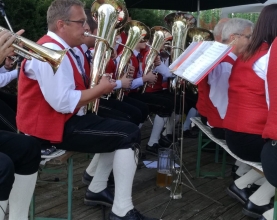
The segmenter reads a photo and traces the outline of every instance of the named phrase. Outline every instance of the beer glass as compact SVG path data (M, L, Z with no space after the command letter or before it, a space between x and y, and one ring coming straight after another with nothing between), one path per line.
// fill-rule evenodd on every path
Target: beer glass
M174 163L173 154L173 153L172 149L164 148L160 148L158 151L158 157L157 170L157 174L156 185L159 187L166 187L171 185L172 181L172 171L173 167L172 163Z

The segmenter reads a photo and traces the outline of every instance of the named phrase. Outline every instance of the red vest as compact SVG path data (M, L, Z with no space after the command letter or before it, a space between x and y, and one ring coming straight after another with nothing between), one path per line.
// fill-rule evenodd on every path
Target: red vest
M264 80L259 77L253 70L253 65L256 61L267 53L268 49L268 44L263 43L259 49L250 59L245 62L240 58L238 58L233 67L231 75L229 79L228 100L228 106L227 110L226 115L223 121L223 127L236 132L240 132L252 134L256 134L261 135L264 128L266 122L268 109L267 108L265 92L265 84Z
M199 82L198 87L198 98L197 102L196 107L200 115L204 117L207 117L207 103L209 98L208 96L210 88L209 89L208 80L208 75L207 75Z
M277 97L277 79L276 75L277 71L276 65L277 55L277 38L275 38L275 39L271 46L270 54L269 58L267 74L268 90L270 101L269 105L270 107L268 113L267 119L264 130L262 134L263 138L269 138L275 140L277 140L277 101L276 103Z
M125 31L121 32L120 36L121 38L121 42L122 44L126 44L127 38L127 36L125 32L123 32ZM117 49L117 54L121 54L122 50L123 52L124 46L120 45L119 45Z
M139 71L139 62L137 57L132 53L132 55L130 59L132 63L132 67L133 65L135 69L134 73L133 78L136 79ZM138 89L133 89L131 90L129 91L131 92L138 92Z
M75 109L75 112L72 114L63 114L56 111L48 104L44 98L39 86L38 82L27 77L24 72L24 67L27 60L24 60L20 71L18 89L18 104L17 115L16 117L18 129L24 133L33 136L53 142L62 142L64 127L66 121L76 113L80 109ZM76 90L82 90L86 89L81 75L78 70L71 56L67 54L70 61L73 69L75 82L76 86ZM61 44L45 34L37 43L42 45L42 44L50 42L59 45L63 50L64 48Z
M220 128L224 127L222 125L223 121L221 118L217 109L213 104L209 97L210 90L210 87L208 83L206 83L207 90L209 91L209 92L204 94L205 95L206 105L207 113L207 117L209 125L210 125L214 127ZM225 62L230 64L233 66L235 62L230 56L227 56L220 62L223 63ZM199 96L198 97L199 99Z
M115 76L116 71L116 67L117 68L113 60L114 59L110 59L107 64L105 72L111 74L112 72L112 78L115 79L116 79L116 74Z
M163 85L162 87L163 81L163 76L159 73L158 72L158 77L156 82L153 86L151 85L147 86L145 92L155 92L163 90ZM146 63L146 59L150 51L149 49L147 52L144 52L143 59L143 72L145 69Z

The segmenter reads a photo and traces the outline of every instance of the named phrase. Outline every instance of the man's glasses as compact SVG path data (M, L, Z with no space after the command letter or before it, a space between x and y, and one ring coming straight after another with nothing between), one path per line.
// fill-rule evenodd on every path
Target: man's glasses
M242 36L248 39L250 39L252 36L252 34L247 35L235 33L233 34L236 35Z
M72 20L64 20L67 22L71 22L78 23L82 25L82 27L86 27L85 26L87 22L87 20L76 20L78 21Z

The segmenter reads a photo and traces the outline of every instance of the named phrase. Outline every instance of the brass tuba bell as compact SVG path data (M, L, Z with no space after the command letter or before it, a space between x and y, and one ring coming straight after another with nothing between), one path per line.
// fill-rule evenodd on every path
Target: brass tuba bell
M103 67L106 63L105 59L106 51L111 47L109 43L109 39L110 39L114 29L115 29L118 19L118 14L116 10L112 5L108 4L103 4L98 8L97 12L98 16L97 19L98 22L97 37L95 45L94 56L92 65L90 73L91 82L90 83L90 88L94 88L99 82L101 78L104 73L105 68ZM99 99L95 100L89 104L89 109L90 109L97 114L98 109L99 105Z
M128 33L128 37L125 45L121 55L120 60L118 64L117 75L117 80L119 80L125 75L127 71L126 72L125 68L129 62L130 59L133 52L133 51L139 42L144 42L149 40L150 35L150 31L148 27L144 24L143 23L138 21L133 20L129 22L128 22L125 27L125 33ZM120 89L116 91L116 95L117 99L118 100L122 101L124 94L123 89Z
M151 28L151 42L150 50L146 58L145 64L146 63L145 69L143 74L145 75L146 74L151 70L153 70L154 65L154 61L157 56L164 45L164 43L173 38L172 37L172 36L168 29L165 28L161 26L155 26ZM143 87L142 93L144 93L148 85L147 81Z
M187 12L182 12L178 11L180 12L174 12L167 15L164 19L168 26L172 27L172 35L173 37L171 49L171 62L173 62L181 55L185 48L186 38L188 29L192 27L195 27L196 23L196 20L193 15L192 15ZM169 83L170 89L170 90L174 89L174 88L179 90L183 80L182 78L177 76L173 81Z
M53 69L54 74L56 72L67 51L68 50L59 50L59 51L47 48L36 43L21 36L19 36L8 30L0 26L0 32L2 31L6 31L11 33L11 35L15 35L17 37L16 38L12 45L15 49L14 52L19 55L29 60L33 58L32 57L41 61L49 63Z

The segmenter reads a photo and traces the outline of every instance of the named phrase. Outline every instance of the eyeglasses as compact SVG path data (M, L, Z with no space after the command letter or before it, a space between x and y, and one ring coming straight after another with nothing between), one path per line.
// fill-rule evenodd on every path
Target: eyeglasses
M235 33L233 34L236 35L242 36L248 39L250 39L252 36L252 34L247 35Z
M86 27L85 26L87 22L87 20L76 20L78 21L72 20L64 20L67 22L73 22L78 23L82 25L82 27Z

